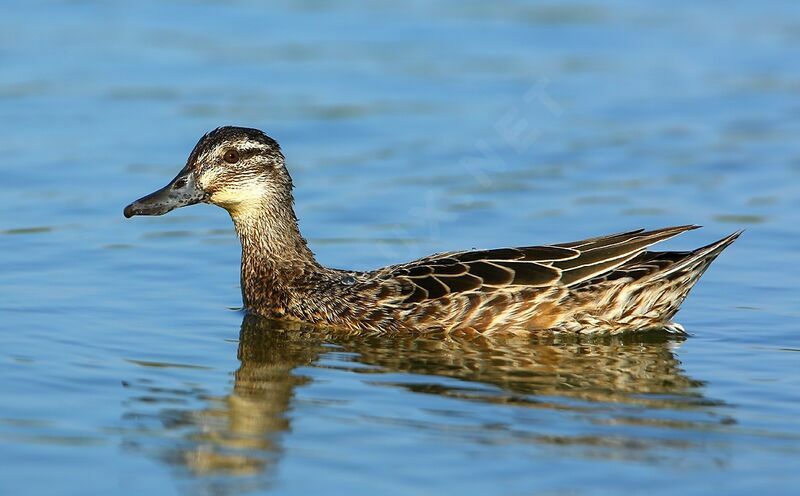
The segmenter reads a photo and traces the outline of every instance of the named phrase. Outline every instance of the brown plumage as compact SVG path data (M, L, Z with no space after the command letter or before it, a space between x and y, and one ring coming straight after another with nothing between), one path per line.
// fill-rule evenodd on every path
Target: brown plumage
M671 320L692 287L720 252L739 236L740 231L710 245L688 252L652 252L647 248L698 226L680 226L648 231L640 230L555 245L439 253L416 261L362 273L321 267L301 236L293 208L292 182L278 144L259 130L224 126L202 137L192 152L183 170L164 188L127 206L124 215L160 215L178 207L200 202L217 204L229 211L242 245L241 287L245 309L262 316L350 330L422 332L426 331L501 332L556 331L578 333L611 333L660 327L680 333L683 329Z

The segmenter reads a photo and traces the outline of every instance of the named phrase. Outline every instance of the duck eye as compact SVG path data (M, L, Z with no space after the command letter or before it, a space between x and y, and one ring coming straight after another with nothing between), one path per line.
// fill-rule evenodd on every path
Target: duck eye
M239 154L236 150L232 149L229 149L224 153L223 158L225 161L231 164L238 162L239 158Z

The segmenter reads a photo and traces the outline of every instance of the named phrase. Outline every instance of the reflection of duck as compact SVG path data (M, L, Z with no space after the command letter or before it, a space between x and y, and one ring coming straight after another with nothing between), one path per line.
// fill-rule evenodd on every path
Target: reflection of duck
M290 428L287 413L296 388L309 380L296 374L296 368L314 363L323 351L320 341L299 333L270 327L269 332L265 332L264 325L255 316L246 316L242 323L238 353L240 365L234 374L234 384L231 392L223 396L214 396L193 385L186 389L154 386L148 382L130 385L136 389L146 389L146 394L134 398L133 404L142 408L129 416L134 419L148 419L152 416L144 413L155 404L163 404L157 415L165 431L175 430L186 434L183 442L166 449L160 458L187 468L197 475L209 474L249 475L267 470L281 453L280 436ZM187 396L202 401L208 405L201 409L183 409L174 405L186 402Z
M424 331L439 330L465 330L489 333L499 330L510 332L548 329L581 333L618 331L662 327L680 331L681 327L670 322L686 295L712 261L739 233L692 252L647 252L649 247L695 227L685 226L649 231L641 230L558 245L442 253L402 265L391 266L371 272L352 272L325 268L317 262L300 233L293 208L292 183L277 142L255 129L222 127L204 136L193 150L184 169L166 187L127 206L124 215L160 215L178 207L206 201L229 211L242 244L242 292L246 309L266 317L347 329Z
M697 396L695 388L702 384L685 376L672 350L679 343L678 338L662 332L655 331L634 336L595 338L587 343L576 337L560 336L524 336L507 334L490 336L420 336L396 335L374 336L352 335L348 337L328 335L332 342L358 355L358 362L377 366L386 370L447 377L499 387L503 394L494 398L479 394L480 401L524 401L520 398L553 397L569 398L595 402L622 402L652 406L667 405L676 398L662 402L663 398L649 395L680 395L684 401ZM435 393L465 398L463 389L448 390L437 386ZM415 384L416 391L424 391Z
M364 388L399 386L413 393L436 395L455 400L558 412L575 411L586 416L597 410L599 421L688 429L704 427L715 405L700 394L701 383L686 376L672 350L680 341L664 333L648 333L581 340L575 337L471 336L473 337L345 334L340 332L324 335L312 328L248 316L242 322L238 355L240 362L231 393L217 398L195 389L187 392L143 384L151 391L133 404L145 409L161 403L165 407L157 414L165 431L176 430L182 437L178 454L172 446L163 458L188 468L195 474L249 475L268 471L283 454L282 438L291 428L292 410L296 389L314 379L316 362L326 357L325 368L340 368L348 373L364 375ZM542 435L533 439L541 443L603 444L604 437L557 437ZM200 410L175 408L176 398L184 401L187 393L208 405ZM314 404L324 409L330 399L313 396ZM337 403L354 401L355 396L336 397ZM390 383L380 379L383 373L394 373ZM538 426L537 433L548 434L547 423ZM349 358L368 367L350 367ZM467 413L472 408L462 403L456 407ZM699 413L686 421L686 411ZM309 367L304 375L298 375L298 368Z

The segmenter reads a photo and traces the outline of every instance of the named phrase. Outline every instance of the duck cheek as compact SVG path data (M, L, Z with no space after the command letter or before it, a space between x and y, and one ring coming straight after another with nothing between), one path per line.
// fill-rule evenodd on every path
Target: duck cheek
M236 207L240 202L235 191L226 188L224 189L216 189L210 192L209 201L213 204L227 209Z

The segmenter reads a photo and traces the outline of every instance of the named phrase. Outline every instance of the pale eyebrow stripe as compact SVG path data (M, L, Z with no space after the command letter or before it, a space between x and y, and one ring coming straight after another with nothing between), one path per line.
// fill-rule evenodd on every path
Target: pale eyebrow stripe
M239 150L240 155L249 156L251 156L259 153L263 151L263 148L256 148L250 147L252 148L247 148Z

